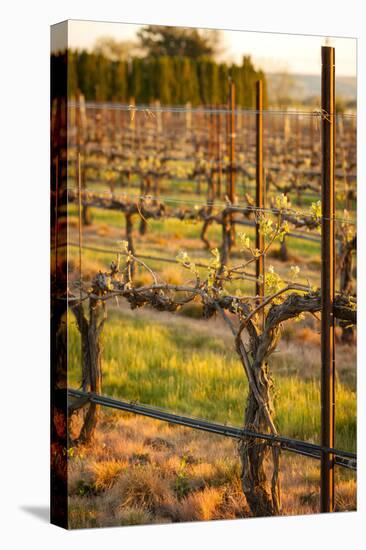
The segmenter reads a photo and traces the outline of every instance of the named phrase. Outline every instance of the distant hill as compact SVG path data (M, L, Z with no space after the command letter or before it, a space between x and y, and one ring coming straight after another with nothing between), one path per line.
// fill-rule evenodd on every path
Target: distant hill
M321 82L320 75L292 74L290 76L293 82L290 92L293 99L300 102L309 101L320 97ZM355 77L338 76L336 79L336 95L345 101L355 101L357 93L357 82ZM277 87L282 77L281 74L271 73L266 73L266 76L268 84L269 99L271 100L272 93Z

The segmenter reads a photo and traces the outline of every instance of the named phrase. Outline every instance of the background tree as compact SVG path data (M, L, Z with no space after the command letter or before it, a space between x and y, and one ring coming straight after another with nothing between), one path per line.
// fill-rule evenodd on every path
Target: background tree
M134 57L141 56L142 52L138 44L132 40L128 41L120 41L115 39L107 36L97 39L93 49L96 54L101 55L111 60L116 61L126 61L130 60Z
M117 61L112 64L111 69L112 74L111 77L111 85L112 89L111 93L113 99L114 97L117 101L126 102L128 101L128 65L126 61Z
M137 34L141 46L145 51L148 56L174 56L189 57L193 59L206 56L213 57L218 50L220 37L217 31L212 34L204 33L196 29L150 25L141 29Z
M276 107L280 109L284 109L292 104L292 99L294 95L294 90L295 82L293 77L286 68L276 74L272 81L271 88L271 98Z

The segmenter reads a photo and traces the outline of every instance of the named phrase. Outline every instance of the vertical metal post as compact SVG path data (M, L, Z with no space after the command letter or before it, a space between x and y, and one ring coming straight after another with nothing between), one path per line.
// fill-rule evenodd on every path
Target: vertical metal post
M57 153L55 160L55 220L54 224L55 234L55 277L57 277L58 269L58 213L59 205L58 207L59 191L59 153Z
M78 92L76 97L75 116L75 127L76 139L75 137L76 143L76 172L78 169L78 157L81 151L81 123L80 102L80 93Z
M216 106L212 104L210 114L210 151L211 179L210 200L213 202L216 196L216 183L217 179L216 162L216 139L217 135L216 126L216 119L214 110Z
M82 295L82 194L81 171L81 156L79 152L78 154L77 161L78 171L77 175L78 179L78 225L79 247L79 266L80 288L80 299Z
M207 158L210 162L211 158L212 150L212 115L211 111L212 109L212 105L207 105L207 110L208 110L206 119L206 123L205 125L207 129L206 151Z
M322 47L322 80L321 91L322 113L322 226L321 247L322 251L321 272L321 410L321 445L328 447L334 447L334 429L335 395L334 379L335 369L334 340L334 313L333 309L335 286L335 235L334 218L335 206L334 202L335 164L335 51L333 47ZM321 462L321 512L331 512L334 508L334 457L331 453L323 452Z
M130 130L132 137L131 139L133 143L133 146L135 146L135 126L136 128L135 119L136 119L135 114L136 116L135 109L135 98L131 97L129 101L130 111L130 118L129 122Z
M315 149L314 144L315 146L314 139L314 120L313 116L310 116L309 138L310 142L311 160L311 166L313 166L314 151Z
M155 102L156 114L156 127L158 135L160 135L162 131L162 119L161 104L159 100L156 100Z
M233 81L230 81L229 90L229 108L230 112L229 117L229 152L230 172L228 194L229 198L232 204L235 199L235 176L236 172L235 159L235 85Z
M295 173L295 182L297 197L297 204L300 206L302 203L302 197L298 187L299 181L299 168L301 163L300 156L300 120L298 112L295 116Z
M221 198L221 194L222 172L221 149L221 121L219 109L216 114L216 120L217 142L217 154L218 172L217 198Z
M185 118L186 124L186 130L189 134L191 132L192 126L192 120L191 103L189 102L187 102L185 107L186 109L186 114Z
M228 197L232 205L235 201L235 183L236 175L235 152L235 129L236 131L235 122L235 83L230 79L229 90L229 162L230 163ZM230 219L230 248L235 242L235 225L231 222L233 222L233 214L231 214Z
M264 187L263 168L263 90L262 81L258 80L256 83L256 208L260 210L256 210L256 217L261 212L265 205ZM262 254L256 261L256 295L263 299L264 293L264 257ZM259 230L259 224L256 222L256 248L260 250L264 250L264 237ZM260 277L261 282L257 281Z
M112 107L110 114L111 116L111 135L112 147L115 147L116 143L116 139L117 121L117 109ZM113 103L117 103L115 98L113 98Z

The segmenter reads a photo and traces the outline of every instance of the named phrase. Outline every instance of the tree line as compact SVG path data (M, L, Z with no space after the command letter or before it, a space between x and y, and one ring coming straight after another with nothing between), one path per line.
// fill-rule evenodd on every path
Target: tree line
M255 82L259 79L263 80L264 108L268 105L266 77L261 70L256 70L249 56L244 56L241 65L221 63L207 57L194 58L185 56L172 56L168 55L141 57L136 57L126 60L113 60L100 53L74 50L68 50L68 94L75 97L79 90L90 101L115 101L129 103L133 97L137 104L148 104L157 100L163 105L183 105L189 102L192 106L203 105L223 105L227 101L229 77L236 83L236 103L240 108L255 108Z

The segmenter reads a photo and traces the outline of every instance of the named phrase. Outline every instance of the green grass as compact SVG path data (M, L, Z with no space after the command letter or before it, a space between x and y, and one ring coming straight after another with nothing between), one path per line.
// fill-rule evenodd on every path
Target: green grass
M287 245L290 255L292 252L297 254L301 253L301 256L306 257L306 259L320 259L320 239L319 242L310 241L303 239L292 237L287 237ZM316 233L312 231L311 235L316 235Z
M100 208L91 208L92 216L93 223L98 224L102 223L123 228L124 228L125 220L124 214L115 210L106 209ZM75 222L78 215L78 205L70 203L68 206L69 219L72 220L73 217Z
M115 397L163 407L181 413L217 421L241 425L248 388L243 369L232 348L222 339L211 335L209 331L201 331L180 322L178 317L174 322L150 320L145 316L136 317L119 311L110 311L103 335L103 394ZM282 375L275 378L276 419L281 434L308 440L319 441L320 425L320 407L319 380L305 381L295 375ZM355 448L356 432L356 398L352 389L338 382L337 387L336 447L350 450ZM80 337L71 317L69 336L69 382L72 387L80 384ZM275 362L282 360L276 355Z
M187 239L197 240L196 247L203 249L203 244L200 239L200 235L202 228L202 222L186 221L182 221L171 218L159 220L148 220L148 232L146 236L141 238L136 230L135 244L138 251L145 246L151 246L148 242L150 236L158 238L160 236L168 241L172 239L177 241ZM96 226L103 224L120 229L120 239L124 238L125 228L125 222L124 215L116 211L98 208L92 208L92 214L93 222ZM320 243L289 237L287 240L289 252L304 257L304 259L313 259L319 257L320 249ZM222 229L218 224L214 223L209 227L206 235L212 246L220 246ZM254 238L254 227L238 226L237 233L241 232L245 233L252 238ZM70 204L69 209L70 220L77 216L77 206ZM135 217L135 229L137 230L139 226L139 220L137 214ZM274 250L280 246L276 245L273 248Z

